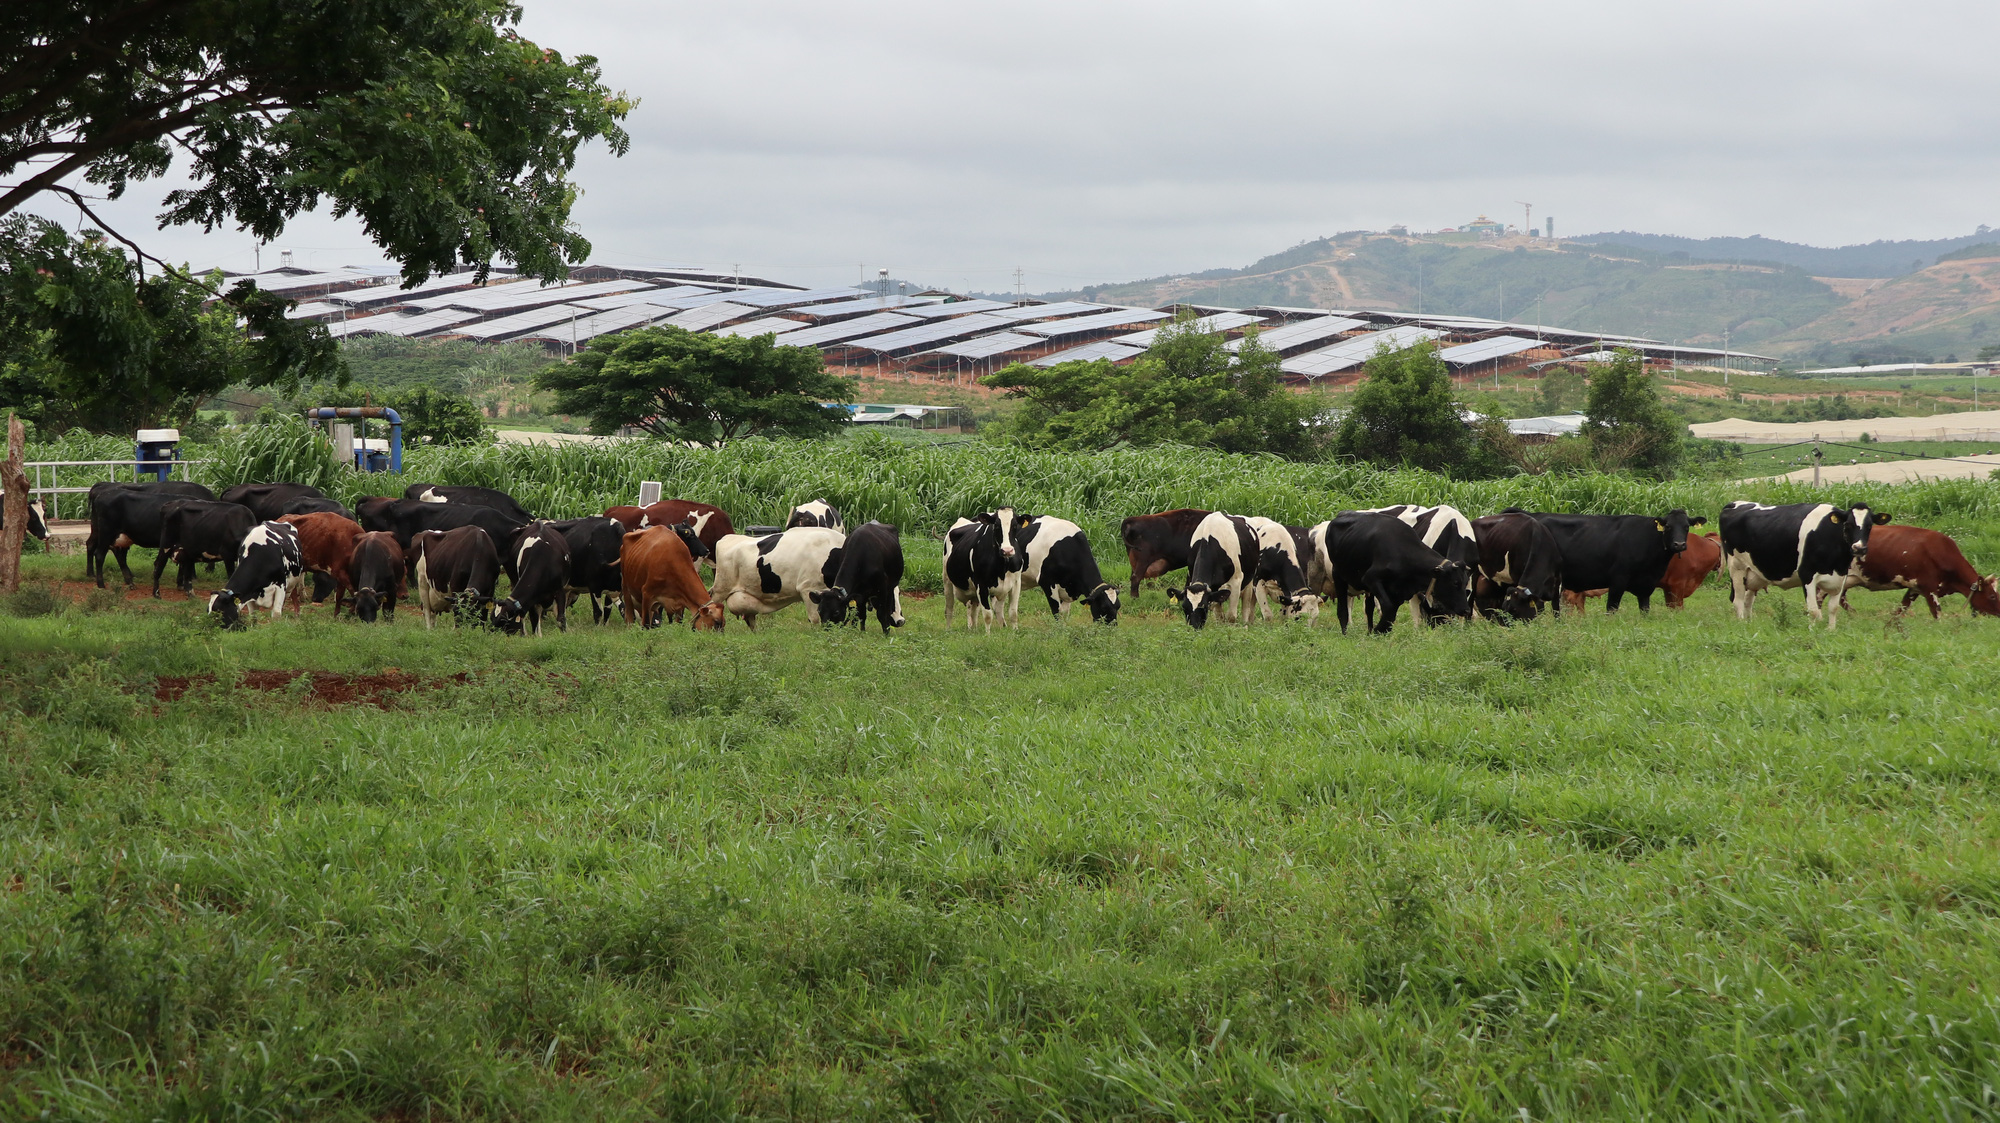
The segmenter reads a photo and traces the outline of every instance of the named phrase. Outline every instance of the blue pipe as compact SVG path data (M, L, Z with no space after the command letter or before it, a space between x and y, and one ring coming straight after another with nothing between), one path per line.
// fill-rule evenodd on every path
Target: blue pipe
M395 409L384 406L367 406L363 407L316 407L305 412L308 419L329 420L340 418L379 418L387 421L391 426L390 471L400 474L402 470L402 419Z

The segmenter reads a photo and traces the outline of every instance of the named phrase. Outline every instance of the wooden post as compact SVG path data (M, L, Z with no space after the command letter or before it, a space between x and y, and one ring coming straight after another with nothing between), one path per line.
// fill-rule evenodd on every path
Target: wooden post
M11 594L19 589L21 556L27 529L30 498L28 481L25 471L25 436L23 423L10 411L7 424L7 452L5 461L0 463L0 488L4 488L4 505L0 505L0 548L0 594Z

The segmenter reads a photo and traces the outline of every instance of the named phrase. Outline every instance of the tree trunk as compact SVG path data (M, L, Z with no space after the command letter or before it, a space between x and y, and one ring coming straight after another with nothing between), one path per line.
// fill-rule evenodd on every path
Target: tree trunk
M7 424L7 452L5 461L0 463L0 489L4 489L4 505L0 505L0 594L12 594L19 588L21 555L28 525L29 485L25 470L25 437L23 423L10 411Z

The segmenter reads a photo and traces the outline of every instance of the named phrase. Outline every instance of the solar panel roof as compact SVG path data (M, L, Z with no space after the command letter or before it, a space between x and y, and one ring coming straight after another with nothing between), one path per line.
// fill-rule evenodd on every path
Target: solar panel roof
M909 315L924 318L950 317L983 312L991 312L1014 308L1014 305L982 299L954 301L931 305L905 307L899 310Z
M765 334L773 334L780 335L806 328L807 324L798 320L781 317L767 317L716 329L714 334L721 336L747 337Z
M930 350L924 354L942 355L973 359L985 358L1029 347L1041 345L1046 341L1038 337L1014 332L998 332Z
M326 299L333 302L355 307L396 304L446 291L465 289L473 286L474 273L467 271L429 279L412 288L401 288L400 281L329 295Z
M842 346L885 353L921 347L930 344L945 342L1008 326L1010 320L990 313L978 314L920 325L880 335L846 341Z
M554 304L480 322L465 324L451 328L450 333L481 340L501 340L561 322L566 329L570 319L590 316L591 311L574 305Z
M402 303L423 310L453 307L482 312L502 312L523 311L537 306L654 287L650 281L620 280L585 283L569 283L547 286L528 280L518 281L407 301Z
M1284 361L1280 366L1284 372L1313 378L1358 366L1372 357L1377 349L1385 346L1392 351L1406 348L1423 341L1440 337L1442 333L1434 329L1401 326L1350 338L1324 348Z
M935 307L941 303L941 298L930 297L920 298L907 298L899 296L893 296L888 298L874 297L825 303L810 304L787 309L792 313L825 319L864 314L872 312L917 307Z
M1116 362L1137 357L1145 353L1145 349L1111 340L1102 340L1059 352L1031 361L1030 366L1049 367L1063 362L1107 359Z
M644 303L667 307L686 307L684 300L697 297L725 299L728 294L697 286L677 286L663 289L647 289L570 301L581 306L601 310L606 310Z
M1328 316L1284 324L1263 329L1259 333L1259 340L1264 347L1273 351L1282 352L1308 346L1313 343L1368 326L1365 321L1349 318ZM1233 352L1239 349L1242 340L1233 340L1224 345L1226 349Z
M1113 310L1110 306L1081 302L1065 301L1052 303L1011 306L995 310L991 314L1017 321L1037 320Z
M477 319L476 314L454 309L444 309L417 315L405 315L394 313L384 313L352 319L328 326L330 331L335 337L376 334L410 337L425 335L451 326Z
M1443 361L1453 364L1465 364L1485 361L1545 346L1539 340L1503 335L1444 349L1438 355Z
M910 326L922 322L912 317L901 313L884 312L859 318L811 327L787 335L785 342L789 345L808 345L823 346L850 339Z
M734 297L737 302L760 308L776 308L827 301L839 298L865 295L861 290L845 287L808 290L739 290Z
M544 340L568 344L582 344L603 335L647 325L671 314L670 310L653 305L638 304L607 310L569 322L556 323L517 337L523 340Z
M1142 309L1120 309L1102 313L1019 326L1017 331L1053 338L1081 334L1170 318L1168 313Z
M331 271L305 274L290 274L278 272L245 275L231 280L248 280L255 284L260 290L273 293L286 293L341 284L349 284L377 279L378 275L357 270L340 269Z
M332 315L347 311L346 307L322 301L314 301L297 305L284 314L286 319L304 319L317 316Z
M721 302L710 302L680 312L662 321L666 325L697 332L720 325L732 320L755 314L759 310L746 305L725 301Z
M1202 317L1195 321L1200 331L1211 333L1225 331L1263 322L1266 317L1237 312L1223 312ZM1155 328L1117 338L1133 346L1150 347L1161 329Z

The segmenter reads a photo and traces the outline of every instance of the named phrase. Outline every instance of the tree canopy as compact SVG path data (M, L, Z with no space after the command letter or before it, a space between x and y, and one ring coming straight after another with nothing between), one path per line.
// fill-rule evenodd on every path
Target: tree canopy
M810 346L778 346L774 336L722 337L665 326L601 337L566 363L548 368L535 377L538 388L555 392L558 412L590 417L592 433L607 434L627 425L659 438L718 444L754 435L820 437L835 434L848 416L845 410L820 403L852 401L854 382L825 372L821 352Z
M1640 354L1621 350L1612 362L1596 365L1591 374L1583 431L1605 470L1626 467L1661 477L1669 476L1682 460L1685 425L1663 402L1651 376L1645 369Z
M1169 442L1241 452L1266 452L1301 460L1317 454L1325 436L1317 420L1326 407L1318 395L1294 394L1283 387L1278 357L1249 332L1231 355L1221 334L1202 331L1192 317L1161 329L1147 353L1126 367L1104 360L1066 362L1045 368L1016 363L980 380L1027 402L1002 429L1003 438L1033 447L1096 452L1122 443L1142 446Z
M1443 472L1461 469L1474 457L1474 436L1463 419L1449 371L1433 344L1422 343L1400 351L1380 350L1364 364L1364 378L1354 390L1333 442L1337 454L1385 466L1408 466Z
M354 214L412 282L463 262L484 266L498 256L541 278L557 279L590 248L568 221L576 192L568 177L583 142L602 137L621 155L629 141L618 123L634 103L600 85L594 58L567 59L516 34L520 8L503 0L357 0L312 5L280 0L15 0L0 6L0 179L0 216L49 191L88 209L83 193L65 182L77 176L116 199L132 181L163 175L177 161L195 182L169 194L162 224L240 225L262 240L276 239L295 215L329 201L335 216Z

